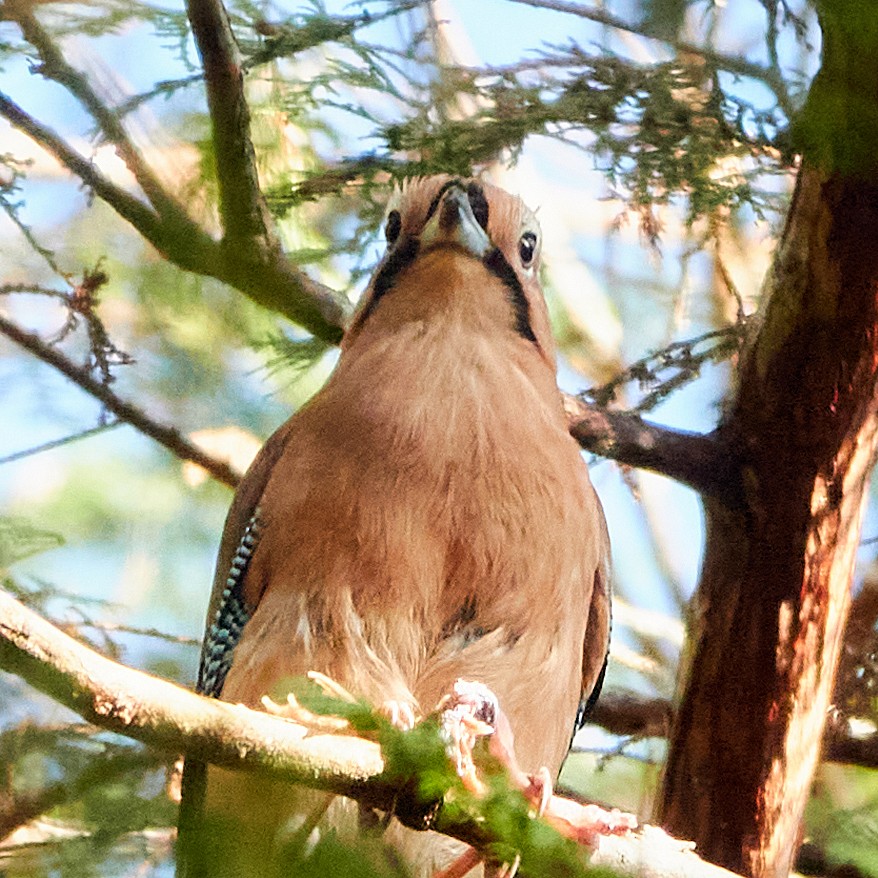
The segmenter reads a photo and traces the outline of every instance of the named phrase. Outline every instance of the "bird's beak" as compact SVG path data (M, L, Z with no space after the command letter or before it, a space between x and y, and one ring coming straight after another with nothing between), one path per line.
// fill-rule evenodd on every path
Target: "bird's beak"
M480 259L493 249L491 242L486 232L475 218L466 190L461 185L453 185L444 193L440 202L425 226L420 237L422 250L434 247L453 245L460 247Z

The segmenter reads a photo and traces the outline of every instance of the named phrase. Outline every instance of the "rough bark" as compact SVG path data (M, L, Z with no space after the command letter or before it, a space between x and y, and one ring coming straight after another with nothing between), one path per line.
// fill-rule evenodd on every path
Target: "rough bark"
M786 227L765 285L762 312L739 365L739 388L720 429L738 459L746 496L740 505L706 498L707 544L701 582L692 615L692 644L660 801L660 821L670 833L695 840L701 855L732 870L762 878L780 878L788 873L798 845L802 815L819 755L843 634L863 506L878 441L876 378L878 371L878 178L873 139L863 138L863 103L878 106L875 27L855 5L844 1L821 15L825 38L823 63L798 130L805 157ZM874 135L874 109L870 109L868 123Z

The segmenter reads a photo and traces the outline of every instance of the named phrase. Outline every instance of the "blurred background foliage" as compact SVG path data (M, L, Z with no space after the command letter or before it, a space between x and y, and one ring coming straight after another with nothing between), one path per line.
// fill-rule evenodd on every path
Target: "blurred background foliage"
M787 130L819 62L819 29L806 0L619 0L574 16L553 2L439 0L407 3L230 2L228 8L244 59L259 173L287 253L293 261L355 302L381 252L380 217L393 181L411 173L481 172L537 208L545 233L545 286L560 347L560 383L605 405L643 410L656 421L683 429L709 430L717 419L744 322L752 314L790 196L795 162ZM0 565L5 585L67 629L127 663L192 685L213 563L231 491L103 412L100 404L12 343L0 338ZM318 388L333 366L335 351L224 284L176 268L19 131L0 124L0 311L83 363L92 355L94 326L70 305L76 288L99 272L97 319L106 332L106 362L115 392L242 470L265 438ZM88 727L13 677L0 674L0 874L65 876L171 874L174 811L165 759ZM120 0L33 4L38 20L107 106L113 107L157 177L207 230L218 231L217 187L200 65L182 7ZM607 690L670 699L703 537L699 504L691 491L660 477L594 459L591 472L606 509L615 550L616 623ZM878 875L878 828L873 771L827 763L819 774L805 832L819 873L843 866ZM0 3L0 89L50 126L119 185L134 189L122 163L69 90L41 76L37 54ZM648 816L664 751L663 738L629 739L588 726L578 739L562 780L586 795ZM843 669L839 708L867 723L875 718L874 547L863 546L858 584L865 623ZM878 515L870 507L864 533L878 533Z

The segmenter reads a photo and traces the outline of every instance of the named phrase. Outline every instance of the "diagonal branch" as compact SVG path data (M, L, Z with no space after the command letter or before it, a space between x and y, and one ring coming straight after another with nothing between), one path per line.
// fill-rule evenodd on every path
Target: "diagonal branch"
M584 449L626 465L651 470L688 485L703 495L716 497L732 508L741 508L744 503L744 490L740 463L735 452L716 432L708 435L675 430L650 423L633 413L606 410L565 394L564 401L570 432Z
M278 249L268 259L255 262L242 252L229 254L237 258L225 258L226 251L197 225L188 222L183 226L158 214L150 207L107 179L95 165L69 146L58 134L26 112L6 95L0 92L0 115L38 144L110 206L166 258L179 268L215 278L237 289L262 306L277 312L307 329L323 340L334 344L340 340L348 309L343 300L335 291L297 270Z
M178 228L163 220L153 209L105 177L94 164L72 149L62 137L29 114L6 95L0 92L0 115L28 136L109 205L165 257L183 269L204 272L202 268L216 258L217 245L194 224L180 237Z
M204 468L216 479L232 487L237 485L241 477L232 467L208 454L181 434L177 429L155 421L134 405L120 398L104 384L93 376L88 369L73 362L57 349L47 344L35 334L23 329L0 314L0 332L4 335L59 371L91 395L100 400L107 410L161 444L179 458L193 462Z
M93 118L105 138L116 147L117 152L157 212L177 223L194 225L184 209L165 189L128 136L118 114L105 105L94 90L86 77L67 62L57 44L33 14L33 4L24 0L5 0L0 17L17 22L24 37L36 50L42 63L35 69L43 76L56 82L68 90L85 108Z
M738 506L742 501L743 491L736 459L716 437L678 431L650 424L632 413L607 411L565 394L564 401L570 432L584 449L626 465L649 469L678 480L704 494L721 498L729 505ZM139 409L118 397L106 385L95 379L87 369L72 362L60 351L46 343L35 334L0 316L0 332L61 372L103 403L109 411L157 441L181 459L193 461L207 470L214 478L235 488L241 477L226 464L213 458L187 440L175 429L154 421Z
M391 813L398 803L400 786L409 777L406 773L393 780L394 766L376 743L351 736L307 734L303 726L262 712L196 695L172 683L120 665L81 645L0 589L0 668L9 670L95 724L171 753L185 752L196 759L232 768L255 770L275 778L350 797L362 803ZM654 827L644 827L642 832L621 837L598 837L591 853L591 866L602 866L632 878L644 875L644 867L653 878L734 878L731 873L698 859L688 843L676 841ZM487 850L498 838L480 815L462 809L439 808L432 828Z
M159 235L160 221L156 213L139 200L111 182L99 172L96 166L70 147L63 138L29 114L4 93L0 92L0 114L14 126L26 134L50 154L64 167L80 179L100 197L106 201L125 219L153 244Z

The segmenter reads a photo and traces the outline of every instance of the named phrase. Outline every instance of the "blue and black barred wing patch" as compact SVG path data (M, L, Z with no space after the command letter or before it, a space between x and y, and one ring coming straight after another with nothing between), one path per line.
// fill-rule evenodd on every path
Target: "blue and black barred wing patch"
M220 697L226 676L232 664L233 654L251 614L246 605L243 594L243 584L246 573L260 536L259 510L257 509L247 524L231 563L226 583L215 616L206 633L202 650L197 685L197 692L214 697Z

